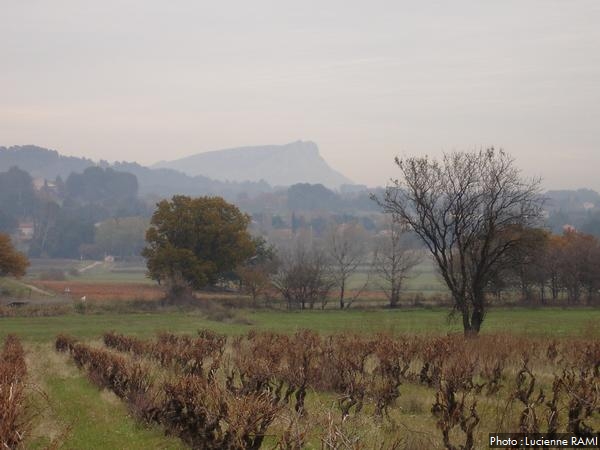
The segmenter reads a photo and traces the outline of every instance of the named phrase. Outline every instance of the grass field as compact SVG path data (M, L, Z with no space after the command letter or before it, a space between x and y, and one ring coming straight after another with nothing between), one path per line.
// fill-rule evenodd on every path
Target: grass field
M137 314L108 314L86 315L74 314L49 317L22 317L0 318L0 337L13 333L27 342L49 342L61 331L82 339L95 339L108 330L148 337L159 331L168 331L178 333L192 333L201 328L206 328L229 335L243 333L253 329L292 333L299 329L312 329L322 333L354 332L371 334L381 332L396 334L412 333L443 334L460 332L461 324L449 318L447 309L402 309L396 310L301 311L296 312L274 311L241 311L232 323L209 320L200 312L173 312ZM483 326L483 333L503 332L527 335L559 337L576 336L590 332L600 324L600 309L581 308L575 309L548 308L544 309L512 308L498 308L489 313Z
M141 426L130 414L125 405L109 391L101 391L79 372L75 366L63 355L56 353L51 343L26 344L27 364L33 386L30 397L33 409L39 412L26 443L26 448L37 449L45 449L56 444L56 448L75 449L172 449L185 448L178 439L164 436L160 430Z
M5 287L11 292L12 296L28 301L32 299L36 301L44 299L38 292L32 291L31 286L36 287L51 294L53 302L69 302L85 296L88 300L156 300L164 296L164 291L154 282L146 277L144 268L138 263L117 262L107 263L94 261L62 260L53 261L45 260L33 260L27 276L20 282L0 280L9 284ZM414 305L416 299L423 304L430 300L434 303L438 302L446 296L446 292L440 282L430 261L425 261L415 268L411 276L406 280L401 302ZM389 302L381 287L380 280L362 271L353 275L349 280L345 300L354 302L355 306L383 307ZM330 293L327 308L336 308L338 293L334 289ZM274 291L271 296L277 296Z
M87 284L126 284L145 285L150 287L156 284L146 277L146 269L143 262L111 262L107 263L84 260L53 260L33 259L26 278L28 282L38 283L49 270L63 271L65 278L64 282L70 285ZM445 294L447 291L438 276L431 260L427 259L414 268L411 272L405 283L404 291L410 295L418 293L428 296L438 294ZM352 275L348 283L348 289L352 290L364 288L365 281L369 280L366 290L368 297L381 291L380 283L377 277L367 275L368 268L364 267L357 273Z
M111 282L120 283L153 284L153 282L146 277L146 268L143 262L101 262L89 260L49 259L30 259L31 266L28 269L26 279L30 281L40 280L46 274L50 271L59 271L63 273L66 280L76 283L81 282L85 283L100 282L106 283Z

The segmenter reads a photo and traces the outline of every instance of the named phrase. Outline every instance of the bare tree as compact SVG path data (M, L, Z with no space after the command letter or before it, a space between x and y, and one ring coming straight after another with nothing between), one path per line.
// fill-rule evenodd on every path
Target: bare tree
M257 307L257 301L260 296L267 296L268 290L271 285L270 276L276 272L278 262L275 247L267 243L266 239L262 236L253 238L253 242L255 247L255 254L242 265L236 269L236 274L239 278L241 291L250 296L252 300L252 305Z
M541 277L548 286L550 293L552 302L557 302L564 287L562 281L562 272L566 240L564 236L549 234L540 259L542 275Z
M293 249L281 252L279 268L272 280L273 285L285 299L289 309L296 308L304 309L308 306L312 309L318 301L323 309L327 302L327 296L333 285L325 255L323 252L313 247L308 248L298 243Z
M575 304L580 303L583 299L583 294L586 294L588 304L591 304L600 286L600 244L597 239L593 236L581 233L574 230L567 230L561 238L562 242L559 257L559 274L561 286L565 289L567 296L567 300L569 304Z
M339 291L339 301L340 309L343 309L352 302L346 303L346 291L349 278L358 271L360 265L364 263L367 251L365 232L359 225L343 224L335 228L332 228L329 233L327 245L331 268L332 276ZM363 290L359 289L354 298ZM367 286L365 281L363 288Z
M373 269L380 281L380 286L388 298L390 307L393 308L397 307L399 303L401 290L410 270L418 264L422 259L422 252L411 245L406 226L401 223L396 218L392 217L386 230L378 237L373 262Z
M506 261L507 252L522 242L521 230L536 223L541 215L541 199L539 193L539 179L527 180L523 179L512 158L503 151L497 151L493 149L469 153L461 152L445 154L440 162L426 157L413 157L402 160L395 158L402 177L387 188L384 198L378 200L384 211L392 213L409 224L410 228L421 238L433 256L442 276L452 295L455 307L461 313L465 335L477 335L485 316L485 289Z
M252 303L253 306L257 306L259 297L267 292L270 285L269 273L264 266L258 265L254 266L250 265L240 267L235 271L240 280L241 288L242 292L251 297Z
M513 280L513 286L519 289L521 293L521 299L525 302L530 302L534 301L534 293L536 286L539 294L539 299L543 305L545 301L545 290L548 279L548 274L545 268L545 257L548 251L548 244L550 236L549 232L545 230L537 228L525 229L520 230L522 244L511 249L507 254L507 260L510 266L507 270L503 270L499 277L505 282Z

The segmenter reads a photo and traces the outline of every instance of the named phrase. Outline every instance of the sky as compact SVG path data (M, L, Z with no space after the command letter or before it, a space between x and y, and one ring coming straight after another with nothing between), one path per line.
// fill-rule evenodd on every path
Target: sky
M544 188L600 188L600 0L513 0L397 1L307 0L296 2L277 0L230 1L80 0L0 0L0 146L35 144L75 156L150 164L206 151L247 145L282 144L300 139L316 141L326 162L357 183L380 186L396 175L393 156L429 155L438 158L443 152L498 147L513 155L526 176L542 177Z

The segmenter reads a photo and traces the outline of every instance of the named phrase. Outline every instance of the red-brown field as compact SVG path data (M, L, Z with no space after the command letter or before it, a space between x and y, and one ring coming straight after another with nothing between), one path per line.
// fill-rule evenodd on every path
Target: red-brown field
M68 296L77 300L84 296L90 301L121 300L158 300L164 297L165 293L160 286L143 283L119 282L86 282L74 280L63 280L59 281L49 280L36 280L29 283L37 287L61 296L67 296L65 289L69 289ZM370 305L375 304L384 305L388 302L384 293L380 291L365 291L358 293L359 300L357 304L366 302ZM223 299L240 298L238 293L201 292L196 294L197 298ZM328 301L328 306L337 306L337 292L331 292ZM346 302L358 295L356 291L347 291ZM276 296L273 291L271 297Z
M78 299L84 296L89 300L156 300L164 297L164 292L160 287L146 284L124 283L109 283L61 281L50 281L40 280L31 283L36 286L45 290L61 295L66 295L65 288L70 289L68 294L71 298Z

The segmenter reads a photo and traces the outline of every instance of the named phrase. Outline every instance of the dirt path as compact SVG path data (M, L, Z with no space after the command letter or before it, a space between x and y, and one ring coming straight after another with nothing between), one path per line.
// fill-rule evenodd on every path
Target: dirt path
M22 281L18 280L14 280L15 282L16 283L24 287L29 289L34 292L47 296L52 297L56 297L56 294L42 289L30 284L28 284Z
M92 263L79 269L78 270L79 273L83 273L88 270L93 269L93 268L103 264L103 262L97 261L96 261Z

